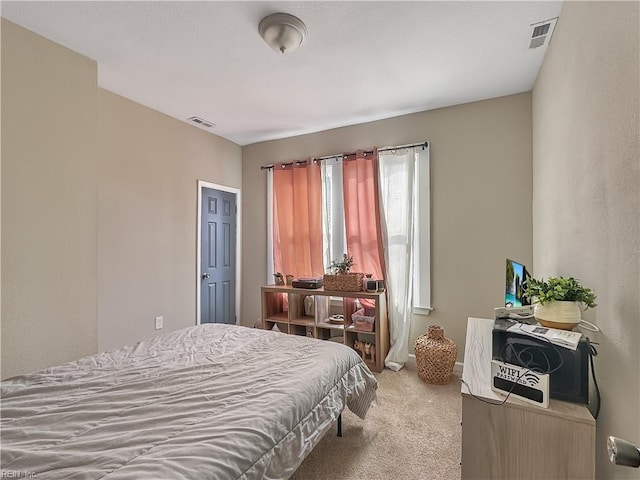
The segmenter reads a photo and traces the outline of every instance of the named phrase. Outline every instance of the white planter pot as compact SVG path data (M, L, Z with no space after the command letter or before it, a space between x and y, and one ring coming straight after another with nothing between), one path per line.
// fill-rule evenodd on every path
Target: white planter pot
M566 330L571 330L576 327L581 320L581 310L578 302L564 301L554 301L548 302L544 305L536 304L534 307L534 316L538 322L542 325L550 328L554 328Z

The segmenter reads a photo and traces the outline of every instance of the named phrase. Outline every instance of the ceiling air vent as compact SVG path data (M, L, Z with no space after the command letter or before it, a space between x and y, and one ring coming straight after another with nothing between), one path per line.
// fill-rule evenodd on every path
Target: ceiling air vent
M547 46L549 43L558 19L558 17L552 19L530 25L530 34L527 43L527 49L533 49L544 46Z
M207 128L211 128L215 126L215 124L196 116L193 116L187 119L187 120L199 126Z

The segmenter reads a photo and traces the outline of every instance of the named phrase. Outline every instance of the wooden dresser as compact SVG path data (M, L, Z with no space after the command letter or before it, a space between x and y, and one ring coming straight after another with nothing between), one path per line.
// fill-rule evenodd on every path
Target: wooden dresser
M492 331L494 321L489 319L468 318L463 374L462 395L462 440L461 479L515 480L520 479L593 479L595 474L595 421L585 405L551 400L547 409L511 397L503 405L499 406L483 402L500 402L505 398L491 390L490 377L490 364L492 353Z

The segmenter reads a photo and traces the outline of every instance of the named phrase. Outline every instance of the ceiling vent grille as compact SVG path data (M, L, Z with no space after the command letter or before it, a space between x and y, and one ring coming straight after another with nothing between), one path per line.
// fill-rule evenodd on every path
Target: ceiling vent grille
M196 116L193 116L187 119L187 120L199 126L206 128L211 128L215 126L215 124Z
M548 45L551 39L558 17L552 19L530 25L529 36L527 42L527 49L533 49Z

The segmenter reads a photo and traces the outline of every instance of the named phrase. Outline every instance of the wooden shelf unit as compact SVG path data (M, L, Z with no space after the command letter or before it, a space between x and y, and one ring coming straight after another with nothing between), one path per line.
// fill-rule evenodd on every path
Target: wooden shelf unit
M386 292L361 292L327 291L323 289L305 289L284 285L266 285L261 288L262 314L262 325L264 329L271 329L275 326L284 333L308 336L324 340L332 339L353 348L356 341L375 344L375 362L368 357L364 360L373 372L381 372L384 367L384 361L389 349L389 336L386 297ZM344 299L367 299L375 302L374 332L356 330L351 317L355 310L354 302L344 302ZM314 316L306 315L304 305L305 297L313 297L314 305ZM332 312L344 315L345 324L334 324L326 322ZM341 306L335 308L331 304L332 297L340 299Z

